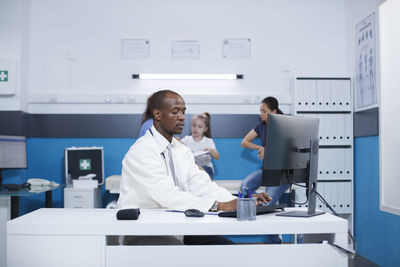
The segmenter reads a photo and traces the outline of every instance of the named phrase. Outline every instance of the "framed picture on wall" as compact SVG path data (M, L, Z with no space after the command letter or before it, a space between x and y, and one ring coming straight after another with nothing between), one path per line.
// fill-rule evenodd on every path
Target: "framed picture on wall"
M355 79L356 103L355 107L356 111L360 111L378 106L378 96L376 82L376 40L375 17L375 13L373 13L356 25L356 46L355 51L356 61L356 75Z

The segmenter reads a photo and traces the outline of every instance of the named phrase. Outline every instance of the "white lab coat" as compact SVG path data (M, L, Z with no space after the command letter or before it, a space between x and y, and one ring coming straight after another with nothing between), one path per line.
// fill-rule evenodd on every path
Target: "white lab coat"
M143 137L139 138L126 155L123 161L122 173L119 198L118 203L119 208L164 208L182 210L193 208L204 211L208 211L216 200L222 202L229 201L236 198L225 189L218 186L215 182L211 181L207 173L199 169L194 160L191 149L182 144L173 138L171 144L176 176L178 180L178 186L175 186L169 166L169 156L166 152L166 146L170 143L152 126Z

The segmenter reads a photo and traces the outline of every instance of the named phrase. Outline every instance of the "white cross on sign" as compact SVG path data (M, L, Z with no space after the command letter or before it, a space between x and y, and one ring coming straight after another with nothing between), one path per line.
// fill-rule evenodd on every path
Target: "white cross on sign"
M90 165L91 165L90 159L81 159L80 162L80 169L83 170L89 170L91 169Z
M0 81L7 81L8 79L8 71L0 71Z

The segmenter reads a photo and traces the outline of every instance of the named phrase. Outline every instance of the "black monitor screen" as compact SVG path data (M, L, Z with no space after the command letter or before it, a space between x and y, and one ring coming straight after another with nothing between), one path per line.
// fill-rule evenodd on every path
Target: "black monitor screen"
M0 169L6 169L27 168L26 142L26 138L23 136L6 136L0 135Z
M310 140L318 138L319 120L314 118L293 116L270 114L268 118L266 143L263 167L263 174L262 185L267 186L276 186L290 183L291 182L306 182L308 178L308 167L310 156Z

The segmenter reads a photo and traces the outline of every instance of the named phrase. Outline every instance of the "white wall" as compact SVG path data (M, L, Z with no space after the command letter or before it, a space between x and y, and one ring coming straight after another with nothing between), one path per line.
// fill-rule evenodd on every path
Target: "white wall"
M398 63L400 59L399 47L400 43L400 36L398 26L400 20L398 15L400 11L400 2L397 0L387 0L380 8L380 23L379 27L380 31L380 61L381 65L380 72L381 81L380 85L381 89L381 102L379 122L380 122L380 181L380 206L381 210L400 215L400 200L398 190L400 184L398 170L398 160L400 156L400 142L399 137L400 133L400 129L396 123L398 114L398 100L400 96L399 88L400 80L398 73Z
M21 79L22 81L21 74L22 70L21 57L23 33L23 24L22 19L24 10L23 5L23 0L0 0L0 58L5 59L10 59L16 62L16 73L17 77L15 87L15 94L13 95L0 96L0 110L20 110L24 108L23 103L26 95L26 87L22 90Z
M167 88L183 94L189 104L189 113L207 110L213 113L258 113L258 104L261 98L270 95L276 96L284 106L284 111L288 112L294 76L349 76L346 37L346 19L345 0L282 0L278 1L236 0L152 0L142 1L123 0L111 1L101 0L71 1L53 0L31 0L30 15L22 19L30 29L22 35L27 37L27 69L23 75L27 80L29 91L28 110L33 113L142 113L147 95L154 91ZM245 75L245 79L240 81L141 81L131 79L132 73L240 73ZM120 41L124 38L148 38L151 42L151 58L146 60L120 60ZM229 60L222 58L222 42L223 38L252 38L251 59ZM196 40L200 42L200 60L172 60L170 54L170 43L176 40ZM70 60L65 56L72 53L76 59ZM9 18L7 22L13 25L13 19Z

